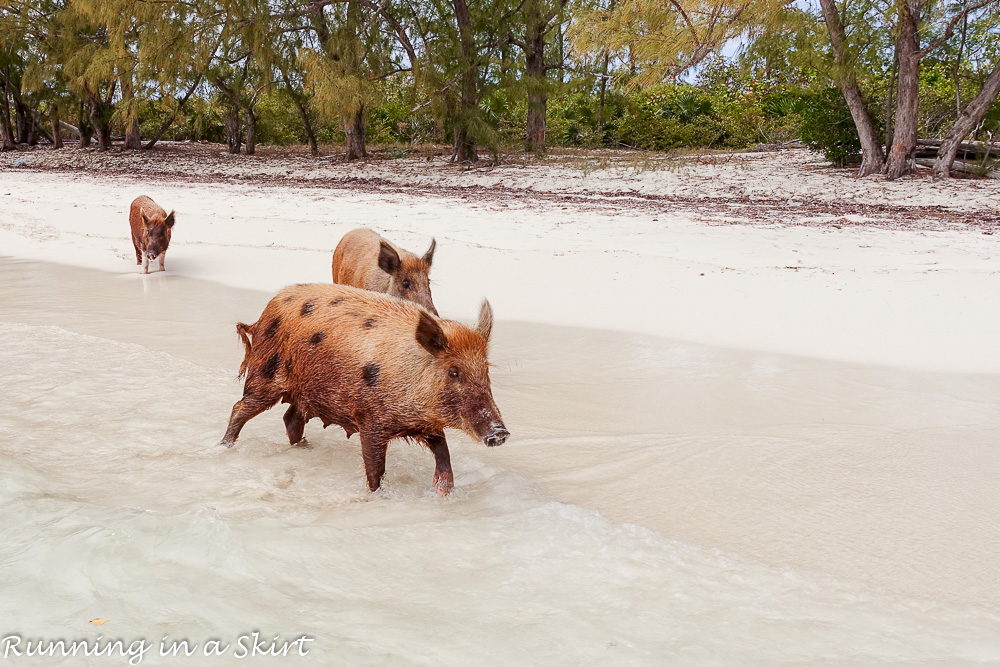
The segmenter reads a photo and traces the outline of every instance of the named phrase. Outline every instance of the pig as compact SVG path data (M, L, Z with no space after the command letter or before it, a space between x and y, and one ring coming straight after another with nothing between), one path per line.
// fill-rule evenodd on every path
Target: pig
M159 271L165 271L165 255L170 241L172 228L175 221L173 210L168 214L148 196L139 196L131 203L129 220L131 228L132 240L136 254L137 265L142 264L144 274L148 274L149 261L159 258Z
M332 282L382 293L418 303L434 315L438 315L431 296L429 274L436 245L434 238L422 257L397 247L370 229L359 228L345 234L334 251L332 262Z
M245 377L243 396L234 406L221 444L232 448L245 422L282 401L290 405L283 418L291 445L301 442L306 422L315 417L344 429L348 437L359 432L368 488L374 493L382 483L388 441L399 437L424 444L436 458L432 483L439 495L449 494L455 485L444 428L457 428L491 447L503 444L509 435L490 390L488 350L494 315L488 301L483 300L476 329L436 317L417 304L370 291L336 284L304 284L286 287L270 300L259 319L253 324L238 323L236 328L246 350L239 377Z

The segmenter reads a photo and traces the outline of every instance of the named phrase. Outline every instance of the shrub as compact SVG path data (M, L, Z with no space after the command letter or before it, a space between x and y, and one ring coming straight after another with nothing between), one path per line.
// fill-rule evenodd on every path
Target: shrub
M861 148L860 140L852 117L843 96L837 88L828 88L804 98L801 113L801 122L799 130L799 138L812 150L822 152L825 158L841 167L860 156Z

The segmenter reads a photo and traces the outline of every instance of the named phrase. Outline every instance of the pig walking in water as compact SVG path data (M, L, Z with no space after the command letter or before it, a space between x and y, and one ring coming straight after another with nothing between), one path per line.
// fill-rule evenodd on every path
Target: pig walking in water
M429 281L429 273L436 244L434 238L423 256L419 257L408 251L400 249L368 228L359 228L345 234L334 251L332 263L332 277L334 283L384 293L420 304L434 315L438 314L433 304Z
M492 309L484 300L476 329L432 316L420 306L373 292L340 285L316 284L286 287L269 302L256 324L236 324L246 355L239 372L246 377L243 398L235 404L222 444L231 448L245 422L281 401L291 404L284 416L288 440L294 445L302 439L305 425L312 417L343 427L349 436L358 431L369 489L378 490L384 473L388 441L404 437L425 444L435 456L434 484L440 496L452 491L454 480L444 428L457 428L493 447L502 444L509 435L491 393L487 348L492 326Z
M148 196L140 196L133 201L130 208L130 223L132 239L136 254L137 264L143 264L143 273L148 273L149 261L159 258L159 271L165 271L165 256L171 237L171 231L175 221L173 211L168 214Z

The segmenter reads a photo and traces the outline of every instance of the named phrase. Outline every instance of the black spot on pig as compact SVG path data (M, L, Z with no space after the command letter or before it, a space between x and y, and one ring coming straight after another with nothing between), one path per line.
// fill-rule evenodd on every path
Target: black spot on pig
M368 318L364 324L365 329L366 328L372 328L375 324L377 319L373 318Z
M275 317L270 323L265 331L264 335L265 339L272 338L277 332L280 326L280 317Z
M372 387L377 384L380 371L380 365L373 363L368 363L363 367L362 374L364 380L367 385Z
M314 307L314 301L310 300L304 303L301 308L300 312L303 317L309 315L312 311Z
M264 364L261 369L261 374L265 379L269 380L273 379L281 363L281 359L279 354L275 353Z
M310 343L314 345L321 343L325 337L325 333L321 331L315 333L310 339Z
M345 299L344 297L340 297L330 301L330 305L332 306L336 306L343 302Z

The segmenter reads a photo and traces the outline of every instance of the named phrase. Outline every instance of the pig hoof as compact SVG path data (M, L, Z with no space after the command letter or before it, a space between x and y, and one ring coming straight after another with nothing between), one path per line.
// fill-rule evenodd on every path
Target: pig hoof
M443 472L435 471L433 483L436 488L436 492L439 497L447 496L454 488L454 480L452 471Z
M219 444L227 448L232 448L236 441L232 440L228 440L228 441L224 439Z

